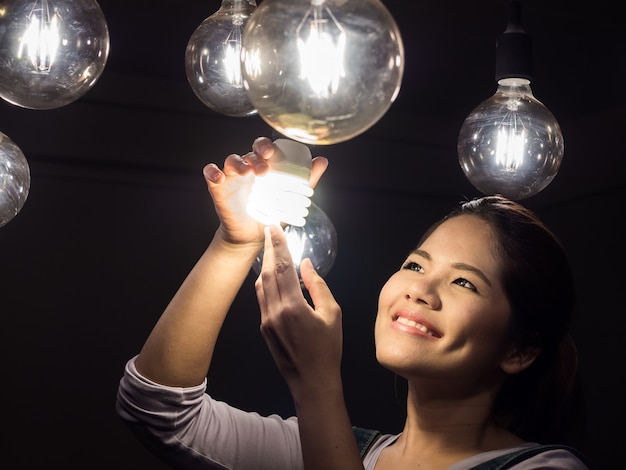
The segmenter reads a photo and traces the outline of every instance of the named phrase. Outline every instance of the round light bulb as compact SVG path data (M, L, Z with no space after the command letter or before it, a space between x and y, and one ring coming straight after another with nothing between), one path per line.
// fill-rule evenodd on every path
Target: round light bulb
M21 149L4 133L0 132L0 228L8 223L19 213L27 199L31 182L29 165Z
M221 114L237 117L251 116L257 113L248 96L244 86L241 70L241 52L243 31L251 15L256 10L256 2L252 0L223 0L219 10L204 20L193 33L188 43L185 54L185 68L188 81L195 95L208 107Z
M262 118L275 130L292 139L309 144L333 144L353 138L373 126L385 113L398 95L404 70L404 49L399 29L391 15L380 0L264 0L248 23L243 36L242 71L249 98Z
M496 93L479 105L467 116L460 130L457 147L459 162L467 178L477 189L486 194L499 193L511 199L520 200L536 194L545 188L555 177L560 166L564 152L564 144L560 126L553 115L532 93L529 80L518 78L499 79Z
M31 109L49 109L61 107L75 101L91 89L103 72L109 54L109 35L107 23L98 3L93 0L16 0L3 5L0 24L0 97L12 104Z
M284 231L293 263L300 277L300 262L306 258L310 259L318 274L323 277L330 271L336 258L337 250L337 235L335 227L327 214L314 203L311 203L305 224L301 226L286 225ZM264 250L256 258L253 267L258 276L261 270Z
M301 143L286 139L278 139L274 142L275 150L274 154L268 161L269 169L265 174L257 176L251 190L247 207L247 213L260 222L267 225L272 224L277 225L283 223L296 226L303 226L311 203L310 198L313 194L313 189L309 186L312 158L309 148Z

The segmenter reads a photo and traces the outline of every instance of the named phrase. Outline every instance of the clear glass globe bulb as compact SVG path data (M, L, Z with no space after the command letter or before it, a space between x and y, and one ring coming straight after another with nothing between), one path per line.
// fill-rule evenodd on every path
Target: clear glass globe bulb
M103 72L109 54L109 35L107 23L98 3L93 0L17 0L4 3L0 20L0 97L12 104L29 109L49 109L61 107L75 101L91 89Z
M499 81L497 91L493 96L479 105L467 116L460 130L457 146L459 162L468 180L485 195L499 193L511 199L520 200L536 194L545 188L555 177L560 166L564 152L564 144L560 126L551 112L533 96L528 79L508 78Z
M333 144L353 138L373 126L386 112L398 95L404 70L404 49L399 29L393 18L380 0L263 0L244 30L242 58L243 64L242 73L249 97L259 114L273 129L290 138L308 144Z
M297 271L300 277L300 262L306 258L310 259L318 274L323 277L330 271L336 258L337 250L337 234L333 223L324 211L312 202L309 208L309 212L306 218L306 223L302 226L286 225L284 229L292 259ZM253 268L258 275L261 271L264 250L256 258Z
M19 213L27 199L31 182L29 165L21 149L4 133L0 132L0 228L9 222Z
M187 45L185 56L185 68L188 81L195 95L208 107L221 114L237 117L251 116L257 113L248 96L243 83L240 60L243 31L251 15L256 9L256 2L252 0L223 0L219 10L204 20L193 33Z

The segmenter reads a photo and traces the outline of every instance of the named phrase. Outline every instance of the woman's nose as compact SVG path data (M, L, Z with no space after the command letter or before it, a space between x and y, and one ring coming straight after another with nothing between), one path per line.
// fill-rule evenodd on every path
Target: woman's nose
M405 296L407 299L417 303L424 304L434 310L438 310L441 306L441 299L438 290L437 280L429 279L422 278L411 283L407 286L407 290Z

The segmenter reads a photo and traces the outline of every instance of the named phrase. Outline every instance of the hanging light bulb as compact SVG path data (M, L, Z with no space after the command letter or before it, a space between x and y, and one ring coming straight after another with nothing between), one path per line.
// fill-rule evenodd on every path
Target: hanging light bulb
M309 186L312 158L310 150L306 145L287 139L278 139L274 141L275 153L268 162L270 168L267 173L256 177L250 194L247 210L252 217L264 224L283 225L290 253L299 275L299 266L302 259L310 258L317 272L323 276L330 270L336 257L337 237L334 226L326 214L310 199L314 190ZM263 255L263 251L256 259L255 270L260 273Z
M207 106L215 111L229 116L240 117L253 115L258 113L249 99L243 83L240 60L243 31L251 15L256 10L256 2L252 0L222 0L220 9L204 20L193 33L188 43L185 54L185 65L187 78L192 89L198 98Z
M30 187L30 171L28 163L21 149L4 133L0 132L0 228L9 222L19 213L26 201Z
M11 104L32 109L49 109L61 107L75 101L91 89L103 72L109 54L109 36L107 23L96 0L16 0L0 5L0 58L0 97Z
M521 9L519 1L511 0L509 8L509 22L506 30L498 38L496 52L496 79L498 84L496 94L480 104L467 116L460 130L457 145L459 162L467 178L477 189L486 194L499 193L512 199L520 200L536 194L549 185L558 172L564 152L564 144L560 126L551 112L533 96L530 86L531 76L531 40L521 27Z
M242 56L243 66L242 73L249 97L259 114L273 129L290 138L307 144L332 144L353 138L373 126L385 113L398 95L404 70L404 49L399 30L392 16L380 0L264 0L248 23L244 31Z
M337 254L337 234L333 223L324 211L312 202L309 207L308 213L304 226L287 225L283 228L292 260L297 272L300 278L300 264L303 259L309 258L318 274L323 277L329 272L333 265ZM261 270L264 250L256 257L253 267L258 275Z

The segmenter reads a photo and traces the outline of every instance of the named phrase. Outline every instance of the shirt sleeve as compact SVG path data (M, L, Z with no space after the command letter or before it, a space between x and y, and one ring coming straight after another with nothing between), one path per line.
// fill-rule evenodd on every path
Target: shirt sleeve
M262 416L254 412L246 412L210 397L206 392L207 380L195 387L170 387L157 384L140 375L135 366L136 356L128 361L118 388L116 411L145 446L165 462L175 468L208 469L300 470L304 468L296 416L285 419L278 415Z

